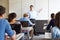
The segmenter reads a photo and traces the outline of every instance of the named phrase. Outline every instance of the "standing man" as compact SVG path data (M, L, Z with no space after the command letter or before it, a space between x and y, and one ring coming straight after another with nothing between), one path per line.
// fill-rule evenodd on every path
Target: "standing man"
M38 12L34 10L34 6L32 5L30 5L30 10L28 11L29 17L33 24L34 22L35 24L36 16L37 18L37 13L41 11L42 10L41 8Z
M29 17L31 21L31 22L35 24L35 19L36 21L37 15L37 13L41 11L42 10L41 8L38 12L34 10L34 6L32 5L30 5L30 10L28 11ZM34 24L34 28L33 26L34 30L34 34L36 35L36 33L35 29L36 29Z

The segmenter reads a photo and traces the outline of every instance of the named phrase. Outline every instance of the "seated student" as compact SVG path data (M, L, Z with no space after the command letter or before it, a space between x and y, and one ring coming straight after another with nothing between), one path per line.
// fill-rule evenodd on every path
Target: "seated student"
M47 30L50 31L51 31L51 27L54 27L55 25L54 21L55 17L55 14L53 12L51 15L51 19L47 27Z
M5 40L5 33L6 33L10 36L12 40L16 40L16 33L12 31L14 30L11 29L11 27L8 21L3 18L5 13L5 9L6 11L5 7L1 6L0 7L0 40Z
M26 12L23 16L24 17L19 20L22 21L28 21L28 25L30 25L28 26L35 25L30 21L29 16Z
M23 16L24 17L19 20L22 21L28 21L30 23L27 25L31 26L29 25L35 25L30 21L29 16L26 12ZM30 33L31 38L33 35L33 28Z
M52 38L60 38L60 12L58 12L55 17L55 25L52 29Z
M20 28L19 25L20 27L20 23L16 23L16 17L17 17L16 13L10 13L8 16L8 20L11 25L12 29L16 31L16 34L19 34L20 32ZM17 25L12 25L12 24L16 24ZM23 40L25 39L20 39ZM18 27L19 27L19 28L18 28Z
M10 13L8 16L8 20L10 24L15 24L16 22L16 15L17 17L16 13Z

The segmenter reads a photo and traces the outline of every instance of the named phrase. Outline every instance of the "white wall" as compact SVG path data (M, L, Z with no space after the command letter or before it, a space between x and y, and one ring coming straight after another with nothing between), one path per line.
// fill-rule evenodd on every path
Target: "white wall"
M43 8L42 12L41 12L37 15L37 17L38 15L37 20L44 20L48 19L48 0L37 0L39 1L35 0L9 0L9 12L12 12L13 11L17 13L19 19L20 18L21 18L25 12L28 12L29 8L30 5L34 5L36 10L37 11L42 8ZM47 14L47 15L46 16L46 14Z
M9 12L9 1L7 0L0 0L0 5L4 6L6 8L5 17L6 18Z
M48 20L48 0L37 0L39 1L35 0L35 8L37 11L42 8L42 10L37 16L37 20Z
M49 0L49 20L50 18L51 13L55 13L56 14L59 10L60 12L60 0Z
M50 19L50 17L51 13L55 13L56 15L56 11L57 13L60 9L60 5L59 7L60 1L60 0L9 0L9 12L12 12L13 11L17 13L17 18L21 18L25 12L27 12L29 9L29 7L31 4L34 5L36 11L38 11L41 7L43 9L37 16L37 20L46 20Z
M24 13L27 12L28 12L29 8L29 7L31 4L34 5L34 1L36 0L22 0L22 17Z
M9 13L14 12L17 14L17 19L20 19L22 17L25 12L27 12L28 8L29 10L29 5L32 4L34 4L34 0L9 0Z
M21 18L22 14L22 8L21 10L22 3L21 5L21 0L9 0L9 13L14 12L17 14L17 19Z

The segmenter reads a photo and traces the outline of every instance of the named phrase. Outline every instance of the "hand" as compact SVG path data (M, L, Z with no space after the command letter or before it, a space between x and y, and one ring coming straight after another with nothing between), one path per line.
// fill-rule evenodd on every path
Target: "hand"
M14 30L14 34L11 38L11 40L16 40L16 33L14 29L13 32Z
M41 10L40 8L38 12L40 12L44 9L42 7Z
M5 40L8 40L9 36L7 35L5 35Z
M16 35L16 31L14 30L13 31Z

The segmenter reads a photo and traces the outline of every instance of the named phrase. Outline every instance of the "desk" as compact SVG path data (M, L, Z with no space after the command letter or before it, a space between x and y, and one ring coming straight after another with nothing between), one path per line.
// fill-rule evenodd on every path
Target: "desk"
M16 35L16 40L22 39L23 40L24 40L24 33L20 33ZM9 36L8 39L9 40L11 40Z
M45 34L40 34L39 36L35 36L34 35L33 40L40 40L38 39L43 40L52 40L52 39L51 35L52 37L51 33L45 32Z
M16 39L18 40L22 38L22 40L24 40L24 33L20 33L16 35Z

